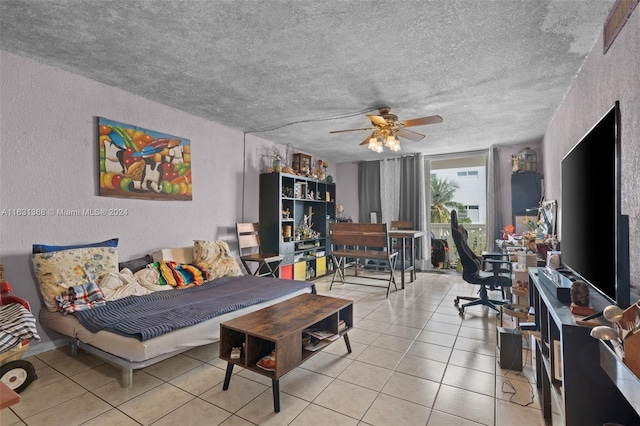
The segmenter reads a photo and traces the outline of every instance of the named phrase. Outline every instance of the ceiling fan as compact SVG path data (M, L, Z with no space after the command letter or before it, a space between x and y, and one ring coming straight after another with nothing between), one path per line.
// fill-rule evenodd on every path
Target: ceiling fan
M443 121L442 117L438 115L424 117L403 121L399 121L397 115L391 113L391 108L387 106L378 108L379 115L367 115L374 127L364 128L333 131L329 133L341 133L355 131L373 131L360 145L368 145L369 148L377 152L383 152L383 145L393 151L398 151L401 149L398 137L406 138L412 141L418 141L424 138L425 135L412 131L405 128L430 124L439 123Z

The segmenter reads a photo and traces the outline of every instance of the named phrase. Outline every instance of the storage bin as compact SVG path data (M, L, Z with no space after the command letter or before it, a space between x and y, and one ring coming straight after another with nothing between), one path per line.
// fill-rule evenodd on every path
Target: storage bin
M293 266L294 265L290 264L288 265L284 265L279 267L280 274L280 278L285 279L293 279Z

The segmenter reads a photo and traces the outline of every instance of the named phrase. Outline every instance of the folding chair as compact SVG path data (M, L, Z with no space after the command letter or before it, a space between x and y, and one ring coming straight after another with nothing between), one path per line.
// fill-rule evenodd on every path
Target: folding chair
M278 268L285 256L275 253L263 253L260 246L259 223L254 223L236 223L236 227L240 259L246 270L249 274L257 276L268 276L277 277ZM251 263L255 268L249 266Z

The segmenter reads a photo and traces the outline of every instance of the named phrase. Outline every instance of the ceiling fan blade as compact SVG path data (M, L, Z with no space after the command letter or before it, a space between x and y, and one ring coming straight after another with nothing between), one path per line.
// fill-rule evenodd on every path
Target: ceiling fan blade
M369 143L370 138L374 136L373 132L372 134L367 137L364 141L359 144L360 145L365 145Z
M355 131L371 130L375 130L372 128L361 128L357 129L352 129L333 131L328 132L332 134L337 133L341 133Z
M407 120L402 123L404 127L408 127L424 125L431 124L440 123L444 120L440 115L435 115L431 116L413 119Z
M408 139L412 141L418 141L424 138L426 136L419 133L403 129L398 129L396 134L400 137Z
M367 117L371 120L374 125L386 125L387 123L387 122L383 117L374 115L367 115Z

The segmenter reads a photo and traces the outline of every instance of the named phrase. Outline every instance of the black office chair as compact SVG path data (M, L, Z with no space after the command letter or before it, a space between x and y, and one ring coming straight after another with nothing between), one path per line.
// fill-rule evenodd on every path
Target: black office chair
M508 256L504 259L478 258L469 247L467 243L468 234L462 225L458 224L457 212L454 209L451 213L451 228L452 236L458 252L459 259L462 264L463 280L471 284L480 285L479 297L470 297L460 296L456 297L454 304L458 307L460 315L464 316L465 308L476 305L482 305L487 306L499 312L498 306L511 302L504 300L504 289L512 286L511 271L511 264ZM488 298L488 291L493 291L495 290L501 291L502 297L501 301ZM485 262L492 265L492 272L487 272L483 271L481 266ZM468 300L469 302L459 306L459 300Z

